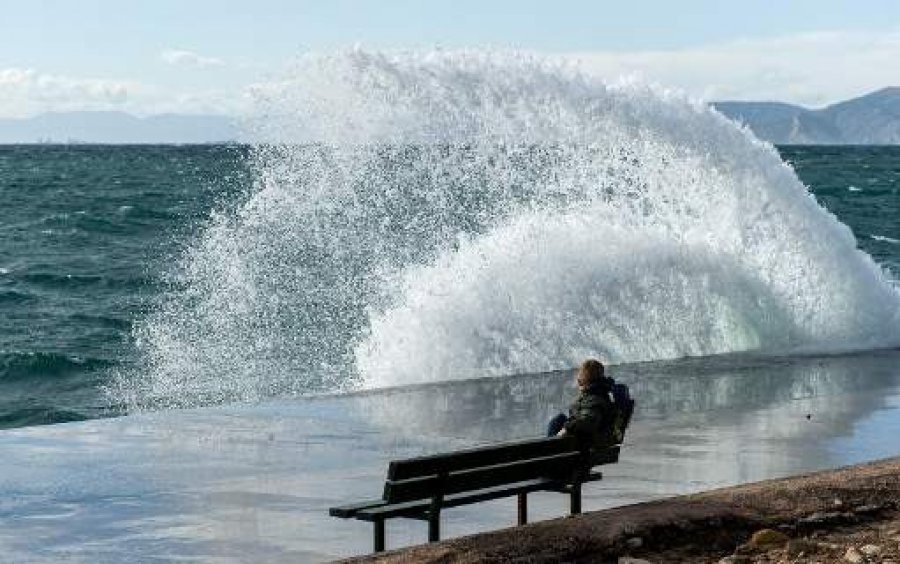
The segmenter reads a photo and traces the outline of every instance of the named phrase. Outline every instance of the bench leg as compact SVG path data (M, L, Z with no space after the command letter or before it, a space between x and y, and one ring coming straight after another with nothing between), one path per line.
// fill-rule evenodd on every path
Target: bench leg
M377 519L373 522L374 526L374 552L384 552L385 548L385 522L381 519Z
M429 513L428 526L428 542L430 543L440 541L440 511L433 511Z
M524 525L528 523L527 514L527 493L519 493L518 496L518 525Z
M577 482L571 485L570 504L570 515L576 515L581 513L581 492L582 486L580 482Z

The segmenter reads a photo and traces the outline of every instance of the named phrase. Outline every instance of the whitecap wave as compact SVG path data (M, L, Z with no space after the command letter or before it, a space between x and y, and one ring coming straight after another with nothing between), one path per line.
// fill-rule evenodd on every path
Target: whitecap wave
M318 391L564 368L591 354L619 362L752 350L771 352L803 348L840 349L897 344L900 299L885 271L858 249L851 231L817 203L773 149L705 105L674 93L627 82L607 84L537 56L477 51L390 55L358 51L303 58L287 78L257 87L260 111L250 130L260 140L253 163L258 172L255 189L234 209L213 217L173 274L173 289L161 310L140 323L135 332L148 369L119 383L132 404L192 405Z

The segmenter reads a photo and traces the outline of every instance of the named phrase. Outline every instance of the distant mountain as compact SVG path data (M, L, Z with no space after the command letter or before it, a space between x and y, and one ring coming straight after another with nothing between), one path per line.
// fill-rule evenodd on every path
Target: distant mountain
M777 144L900 144L900 87L889 87L863 96L816 110L779 102L753 102L721 101L711 104L728 117L745 124L759 137ZM240 140L241 136L233 118L226 116L165 114L141 118L122 112L75 111L46 113L28 119L0 119L0 144L21 143L38 143L167 144L220 143Z
M900 87L889 87L866 95L816 110L775 102L714 102L713 106L730 118L745 124L759 137L776 144L836 144L887 145L900 144Z
M822 110L844 134L845 138L861 144L900 144L900 87L892 87L883 89L859 98L854 99L830 106Z
M109 144L170 144L219 143L237 140L239 134L233 118L225 116L164 114L141 118L122 112L75 111L71 112L52 112L25 119L0 119L0 143L86 143Z

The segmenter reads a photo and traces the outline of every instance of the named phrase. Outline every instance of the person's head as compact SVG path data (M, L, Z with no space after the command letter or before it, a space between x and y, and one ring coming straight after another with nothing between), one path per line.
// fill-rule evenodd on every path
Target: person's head
M577 373L576 380L580 389L585 389L596 383L600 383L603 379L605 375L604 365L598 360L594 359L586 359L581 365Z

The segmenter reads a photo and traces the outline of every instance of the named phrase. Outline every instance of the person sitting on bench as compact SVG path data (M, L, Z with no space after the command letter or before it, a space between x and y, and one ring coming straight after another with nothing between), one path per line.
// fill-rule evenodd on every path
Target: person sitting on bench
M576 381L579 391L579 395L570 407L568 416L561 413L552 419L548 426L548 436L555 436L573 435L595 448L607 447L616 443L613 434L614 405L610 396L612 380L605 376L604 364L595 359L588 359L583 362L577 372Z

